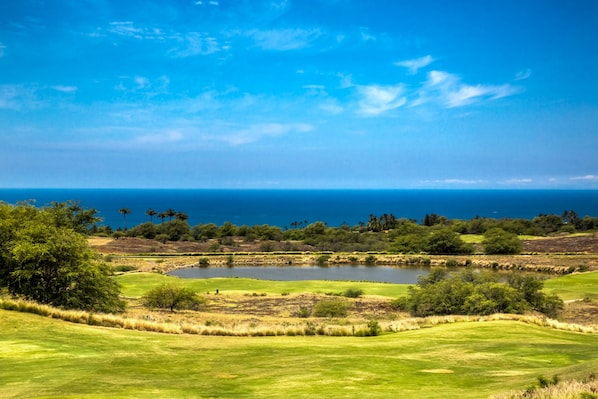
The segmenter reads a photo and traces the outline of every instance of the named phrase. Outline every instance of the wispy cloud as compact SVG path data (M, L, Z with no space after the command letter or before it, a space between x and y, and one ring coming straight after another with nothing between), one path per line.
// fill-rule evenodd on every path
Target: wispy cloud
M372 116L378 115L383 113L403 106L407 101L406 97L403 96L405 89L400 83L399 85L389 86L372 85L366 86L358 86L357 89L360 96L358 112L363 115Z
M307 29L296 28L294 29L259 30L253 30L246 32L246 35L252 39L257 47L266 50L283 51L296 50L310 47L313 43L324 34L319 28Z
M529 178L512 178L504 181L503 183L509 185L525 185L530 184L534 182L533 179Z
M528 79L530 76L531 78L532 73L531 69L528 68L520 71L516 73L515 80L518 81Z
M218 135L213 135L205 138L217 141L223 141L231 145L236 146L255 142L267 137L274 137L297 133L303 133L311 131L314 127L310 124L278 123L261 123L242 128L236 126L228 125L223 127Z
M394 65L407 68L410 74L417 74L418 70L427 66L433 62L434 60L431 55L426 55L426 56L414 59L407 60L396 62Z
M427 102L437 102L442 106L448 108L452 108L465 106L485 100L494 100L510 96L520 92L520 88L508 84L498 85L484 85L480 84L474 85L463 83L457 75L442 71L429 71L427 81L420 90L418 94L418 99L411 105L420 105Z
M3 57L5 52L3 51L7 48L1 41L0 43L0 58L2 58Z
M448 179L428 180L423 182L426 183L442 184L449 185L475 185L482 184L486 183L486 181L481 179L472 179L450 178L446 178Z
M38 88L33 86L23 85L0 85L0 109L4 109L16 111L22 111L39 108L43 105L39 98L38 93Z
M143 135L136 137L135 141L140 144L147 145L166 144L173 143L181 141L184 137L182 133L176 130L170 130L159 133L155 133L151 134Z
M580 181L598 181L598 175L588 174L589 175L578 176L572 177L571 180Z
M187 31L182 32L170 29L140 24L130 21L116 21L110 23L108 27L105 29L108 34L126 39L144 41L155 42L169 47L166 54L175 58L182 58L200 55L208 55L223 51L230 49L230 44L226 41L221 41L216 37L206 32ZM96 37L102 37L101 29L90 34Z
M56 85L51 87L54 90L63 93L73 93L77 91L79 89L75 86Z

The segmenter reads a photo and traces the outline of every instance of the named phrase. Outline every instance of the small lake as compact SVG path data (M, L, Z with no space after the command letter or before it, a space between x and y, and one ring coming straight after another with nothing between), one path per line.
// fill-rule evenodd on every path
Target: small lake
M192 278L201 279L222 277L227 278L248 278L264 280L289 281L316 280L355 281L381 282L403 284L416 284L419 276L426 276L429 272L429 268L406 268L382 266L360 266L287 266L273 267L251 266L237 266L229 268L200 268L196 267L179 269L169 272L168 275L184 278Z

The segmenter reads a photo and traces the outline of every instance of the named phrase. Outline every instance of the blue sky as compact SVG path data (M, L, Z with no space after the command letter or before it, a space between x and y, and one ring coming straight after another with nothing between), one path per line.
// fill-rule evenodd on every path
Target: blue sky
M598 0L509 0L465 1L395 0L12 0L0 2L0 187L372 188L598 188Z

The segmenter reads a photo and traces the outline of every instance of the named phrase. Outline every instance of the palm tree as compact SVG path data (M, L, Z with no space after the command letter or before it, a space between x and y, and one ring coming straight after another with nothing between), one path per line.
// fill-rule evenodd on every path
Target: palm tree
M153 216L157 215L157 211L156 211L152 208L150 208L144 213L150 217L150 222L154 223L153 222Z
M186 213L182 212L179 211L176 215L176 219L181 221L185 221L188 220L188 215Z
M160 212L159 214L158 212L158 216L161 220L161 222L162 224L164 220L167 216L168 215L164 212Z
M178 213L173 209L171 208L165 211L166 214L169 218L169 220L173 220L171 219Z
M131 213L131 210L128 208L121 208L118 212L123 214L124 224L124 230L127 230L126 223L126 215Z

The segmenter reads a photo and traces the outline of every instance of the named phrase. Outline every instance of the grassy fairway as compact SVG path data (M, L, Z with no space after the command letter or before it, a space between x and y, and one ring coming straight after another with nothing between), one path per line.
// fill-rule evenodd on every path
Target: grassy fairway
M586 297L594 300L598 298L598 272L590 272L588 273L580 273L546 280L544 284L545 289L560 296L563 300L577 300L586 298Z
M212 397L235 398L307 398L324 397L347 398L479 398L514 388L525 388L540 374L549 376L557 373L564 378L598 369L598 336L551 330L521 323L502 321L448 324L426 329L367 338L343 337L221 337L148 333L73 324L32 315L0 310L0 398L50 398L54 397L91 398L115 397L122 398L193 398Z
M198 292L213 292L217 289L224 293L228 292L245 293L262 293L271 294L292 293L340 293L350 288L357 288L362 289L365 295L374 295L385 296L393 298L407 295L409 285L365 282L331 281L275 281L240 278L184 279L152 273L132 273L120 276L116 279L121 284L124 296L135 297L143 296L149 290L166 282L173 282L179 285L191 288Z

